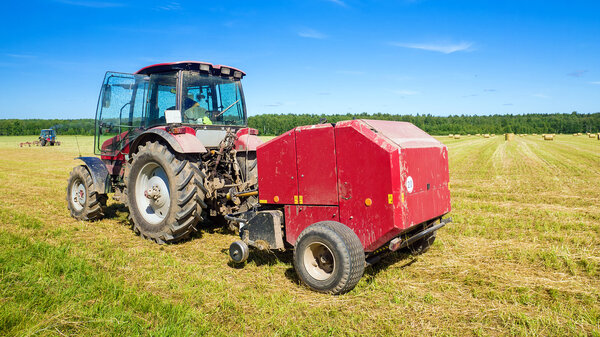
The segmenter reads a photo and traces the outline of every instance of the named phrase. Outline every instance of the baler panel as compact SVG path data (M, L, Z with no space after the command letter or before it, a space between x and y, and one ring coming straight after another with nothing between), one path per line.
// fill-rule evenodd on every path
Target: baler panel
M307 227L315 223L322 221L339 221L339 210L337 206L315 206L293 205L288 205L284 206L285 214L286 241L295 246L296 240L302 231Z
M296 128L295 131L298 175L298 182L299 204L326 205L338 205L337 184L337 173L335 151L334 127L330 124L316 125Z
M427 148L411 148L402 150L402 166L405 167L404 178L406 206L404 213L404 223L409 226L421 223L446 213L450 212L450 195L448 187L449 178L448 169L448 159L446 147L429 147ZM407 189L408 184L407 180L410 180L412 187L412 192Z
M282 204L294 204L294 198L297 198L298 194L296 157L296 150L294 132L293 130L285 133L257 147L257 168L259 191L259 203Z
M340 200L340 222L353 229L361 241L366 251L373 251L401 232L394 226L395 222L399 223L401 219L394 220L394 205L399 201L395 195L399 195L400 185L392 179L394 171L400 172L400 163L397 150L363 123L358 120L338 123L335 129L338 172L338 181Z

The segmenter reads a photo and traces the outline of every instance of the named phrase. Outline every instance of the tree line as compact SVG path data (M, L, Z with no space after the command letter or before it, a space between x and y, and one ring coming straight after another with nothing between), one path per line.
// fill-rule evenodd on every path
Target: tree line
M94 119L2 119L0 122L0 136L5 135L17 136L24 135L37 135L39 136L42 129L55 129L58 135L93 135L94 131L95 123Z
M330 123L335 123L343 120L356 119L372 119L410 122L432 135L457 134L500 133L563 133L590 132L600 132L600 113L584 114L573 112L566 114L557 113L553 114L493 115L484 116L456 115L452 116L412 115L396 115L379 113L345 114L328 115L306 114L299 115L291 114L266 114L250 117L248 123L250 127L258 129L262 135L279 135L297 126L316 124L325 120Z
M341 114L328 115L308 114L266 114L248 117L248 126L258 129L261 135L278 135L298 126L316 124L322 122L336 123L343 120L358 119L372 119L410 122L432 135L458 134L495 133L557 133L600 132L600 113L584 114L574 112L566 114L538 114L473 116L467 115L442 116L422 115L396 115L379 113ZM0 135L39 135L41 130L51 128L55 129L58 135L94 135L94 119L0 119Z

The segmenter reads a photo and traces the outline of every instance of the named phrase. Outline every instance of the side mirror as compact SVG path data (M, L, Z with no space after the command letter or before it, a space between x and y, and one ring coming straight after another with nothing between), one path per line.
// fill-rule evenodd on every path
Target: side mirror
M111 97L111 86L108 84L107 83L104 87L102 99L102 108L108 108L110 107Z

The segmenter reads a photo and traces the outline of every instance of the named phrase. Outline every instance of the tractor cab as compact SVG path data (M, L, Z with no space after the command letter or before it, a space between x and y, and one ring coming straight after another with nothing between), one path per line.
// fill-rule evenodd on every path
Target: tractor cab
M127 145L145 130L173 124L190 127L199 132L195 132L198 139L207 147L216 147L223 138L228 128L235 131L245 127L247 123L247 117L241 81L245 73L235 68L200 62L181 62L157 64L143 68L133 74L110 72L106 73L99 99L96 120L95 150L97 154L112 156L127 152Z
M41 130L40 138L42 138L46 140L47 141L54 141L56 137L56 133L54 129L45 129Z
M56 141L56 131L53 129L42 129L39 138L39 144L42 146L51 145L51 146L55 145Z

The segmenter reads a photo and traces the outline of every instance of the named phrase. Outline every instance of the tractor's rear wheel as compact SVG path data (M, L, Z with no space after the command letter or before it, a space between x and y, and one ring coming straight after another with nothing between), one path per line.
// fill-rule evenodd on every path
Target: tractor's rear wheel
M68 209L70 210L71 216L79 220L96 220L102 218L106 204L107 198L106 194L100 194L95 191L93 180L88 170L83 166L78 166L73 169L68 179L67 190L67 199Z
M125 179L127 203L134 231L144 238L160 243L170 243L179 241L186 238L196 230L196 226L202 219L202 211L205 192L200 188L202 176L197 163L179 154L172 153L168 147L157 142L147 142L134 154L131 162L127 164Z
M348 227L340 223L332 221L324 221L313 224L302 231L297 240L294 252L294 265L299 278L310 288L316 291L337 294L348 292L354 288L364 273L365 263L365 257L362 245L356 234Z

